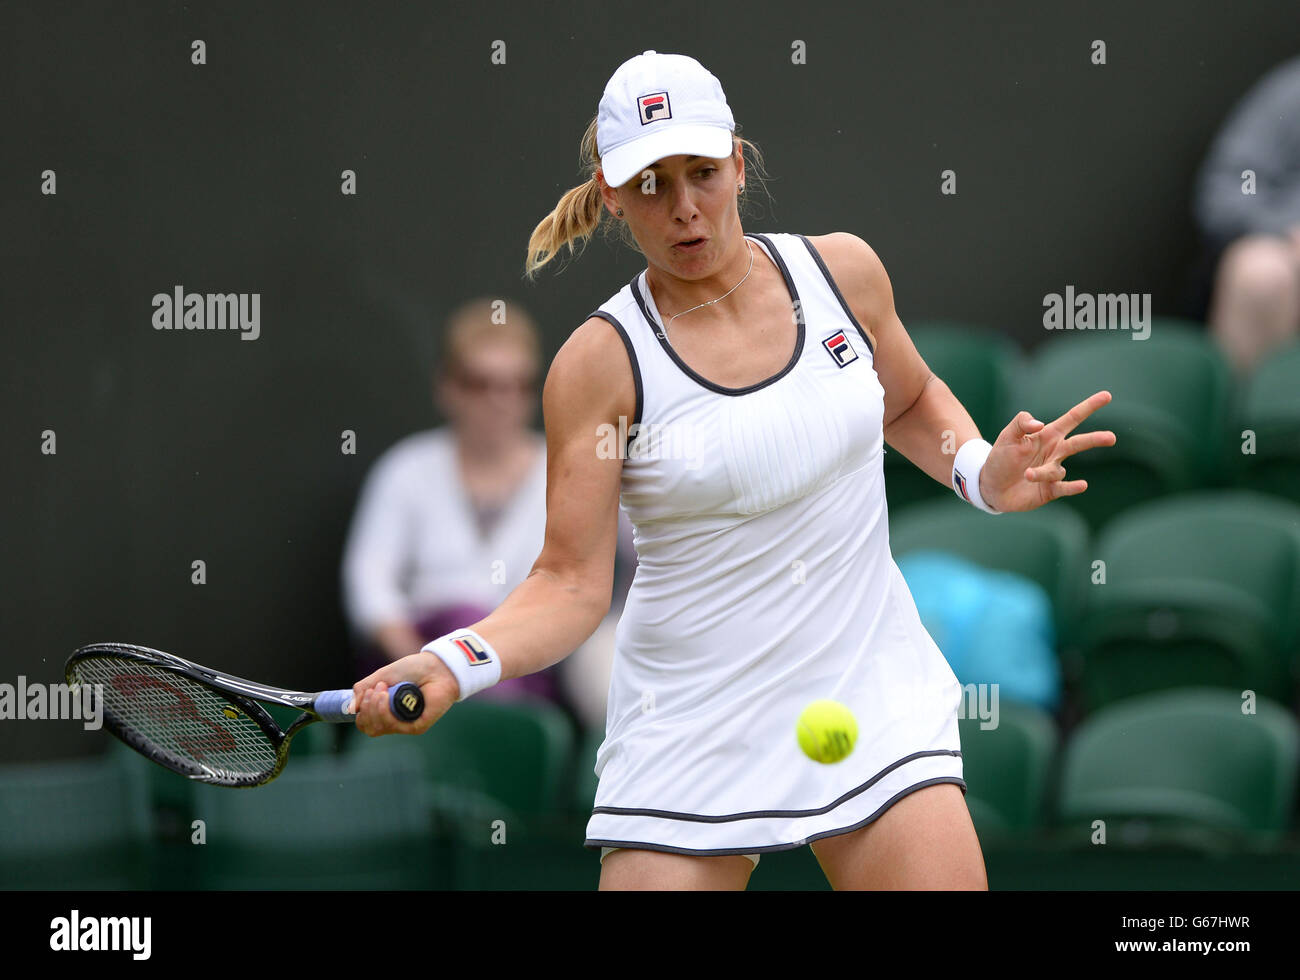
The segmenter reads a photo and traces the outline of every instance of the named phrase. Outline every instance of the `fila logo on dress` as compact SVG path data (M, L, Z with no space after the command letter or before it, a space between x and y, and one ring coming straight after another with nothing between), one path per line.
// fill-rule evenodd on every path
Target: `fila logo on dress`
M662 92L643 95L638 98L638 106L642 125L658 120L672 118L670 105L668 99L668 92Z
M844 331L839 331L822 341L822 345L832 357L841 369L856 360L859 356L850 343Z

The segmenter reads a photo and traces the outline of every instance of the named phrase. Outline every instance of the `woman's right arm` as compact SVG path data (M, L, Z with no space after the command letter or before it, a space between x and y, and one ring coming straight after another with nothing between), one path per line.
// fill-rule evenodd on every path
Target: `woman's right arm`
M610 608L617 541L621 457L602 458L601 426L608 424L618 429L621 415L630 426L635 412L635 390L628 355L619 335L606 320L592 317L574 331L552 361L542 393L547 444L546 528L542 549L529 574L490 615L469 626L490 644L501 660L501 680L537 672L559 662L591 636ZM394 662L356 684L359 729L372 735L396 732L416 733L427 729L460 695L453 675L436 655L421 652ZM399 723L386 708L386 688L405 679L422 686L427 708L419 722Z

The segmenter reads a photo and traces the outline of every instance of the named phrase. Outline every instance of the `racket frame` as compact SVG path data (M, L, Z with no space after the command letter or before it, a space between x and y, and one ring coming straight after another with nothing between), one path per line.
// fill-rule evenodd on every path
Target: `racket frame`
M74 676L74 668L82 661L107 657L138 662L164 671L181 675L208 688L228 700L260 728L274 747L276 761L271 769L257 776L219 776L199 763L176 755L140 735L132 728L122 726L107 705L103 705L103 723L113 735L153 762L190 779L210 784L236 788L249 788L266 784L275 779L286 767L291 739L306 726L323 719L312 709L321 692L315 694L274 687L216 671L172 654L139 645L118 643L96 643L77 648L65 664L65 679L71 686L80 683ZM272 716L259 704L259 700L302 710L301 714L286 728L282 729Z

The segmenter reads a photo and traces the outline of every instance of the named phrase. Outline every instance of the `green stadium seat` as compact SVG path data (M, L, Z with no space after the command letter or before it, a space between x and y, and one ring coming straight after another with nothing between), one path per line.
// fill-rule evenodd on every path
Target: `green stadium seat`
M1127 697L1178 686L1223 686L1291 703L1296 653L1300 640L1300 505L1246 490L1197 491L1149 503L1107 524L1099 537L1095 554L1104 562L1105 583L1091 586L1087 613L1079 634L1079 662L1073 665L1085 711Z
M320 755L293 760L273 783L247 790L195 784L194 817L203 820L206 843L192 845L200 852L200 877L203 887L213 889L419 889L451 886L452 878L446 861L439 863L422 783L420 756L409 744L367 757Z
M453 849L457 887L479 889L594 888L599 868L582 846L585 821L577 819L571 807L571 774L575 750L573 725L561 709L540 699L499 701L473 699L455 704L429 731L413 739L390 737L353 739L347 751L358 759L382 755L405 742L420 754L426 801L441 839Z
M562 795L574 749L573 725L561 709L541 699L497 701L483 699L458 702L425 734L411 741L422 753L425 780L443 787L458 787L500 802L517 816L552 814L568 809ZM372 751L386 739L362 740L351 751Z
M1062 840L1072 839L1076 847L1090 847L1092 821L1106 821L1106 844L1128 847L1174 847L1225 851L1275 847L1287 829L1293 811L1300 751L1300 727L1287 709L1260 697L1253 713L1244 713L1240 694L1214 689L1190 688L1166 691L1114 705L1085 720L1069 740L1064 750L1059 807Z
M1075 428L1074 434L1108 428L1117 435L1116 445L1088 450L1065 461L1068 479L1086 479L1089 487L1084 493L1063 498L1060 503L1078 510L1094 529L1129 507L1163 495L1219 483L1223 477L1221 463L1232 371L1200 325L1176 319L1153 318L1149 337L1137 341L1129 331L1079 331L1057 336L1045 343L1026 366L1022 384L1023 407L1047 424L1098 390L1110 390L1113 400Z
M1003 702L999 706L997 725L986 729L979 718L959 719L959 725L964 777L967 783L966 802L977 831L985 844L1019 842L1045 825L1047 791L1058 743L1057 728L1051 716L1031 705Z
M19 890L115 890L141 888L149 886L146 854L150 825L148 790L138 770L122 765L117 757L102 757L0 766L0 887Z
M196 857L190 838L193 809L193 781L151 761L116 738L108 738L110 744L107 755L115 764L127 768L146 789L151 843L146 857L148 888L185 890L196 887Z
M574 829L575 819L569 800L573 759L573 727L566 714L552 703L533 699L507 701L459 701L423 735L408 741L392 737L354 740L348 752L360 757L381 754L406 741L419 752L427 802L440 838L456 850L456 875L460 888L560 888L551 872L546 872L546 854L565 853L576 863L583 859L581 828ZM590 863L576 869L590 876ZM531 869L543 877L529 876Z
M134 771L146 787L150 810L152 844L148 853L150 888L182 890L197 888L198 852L191 840L194 815L194 788L199 784L149 760L117 739L110 739L109 754L120 764ZM313 723L296 735L291 746L291 760L331 753L338 726ZM276 706L266 706L283 729L301 712Z
M151 761L116 738L109 738L108 755L117 764L136 771L139 777L146 785L149 803L153 812L155 833L164 831L169 823L181 815L188 813L192 805L193 781Z
M951 498L919 504L890 519L890 549L895 558L913 551L932 550L947 551L989 568L1017 573L1039 584L1053 600L1057 636L1063 639L1072 635L1081 613L1089 579L1088 528L1076 512L1051 504L1033 511L999 516L986 515L951 494Z
M908 325L907 330L918 352L932 371L944 381L967 410L985 438L992 442L1011 417L1007 412L1007 399L1021 356L1018 346L1006 336L982 326L951 321L931 320ZM953 492L919 469L898 451L886 446L884 461L887 502L891 512Z
M1225 462L1238 485L1264 492L1280 495L1300 504L1300 343L1295 343L1265 359L1246 381L1241 392L1237 413L1238 424L1226 444ZM1246 429L1255 433L1254 454L1243 453L1241 434Z
M916 321L907 328L914 345L927 364L950 388L966 408L986 438L1002 429L1009 420L1008 403L1023 355L1018 345L1007 335L981 325L948 320Z

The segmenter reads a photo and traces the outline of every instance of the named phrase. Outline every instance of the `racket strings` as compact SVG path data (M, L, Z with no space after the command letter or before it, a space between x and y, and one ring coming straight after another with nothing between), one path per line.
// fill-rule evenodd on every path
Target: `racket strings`
M203 774L201 778L232 779L255 778L276 768L278 761L277 747L262 727L225 695L182 675L137 660L96 657L79 661L74 668L74 681L102 686L105 717L150 746L151 750L181 763L183 772Z

